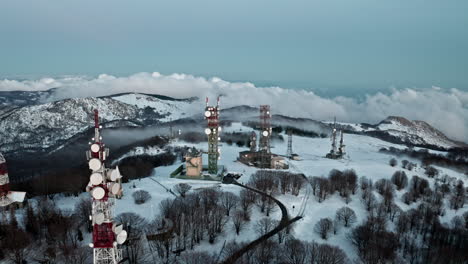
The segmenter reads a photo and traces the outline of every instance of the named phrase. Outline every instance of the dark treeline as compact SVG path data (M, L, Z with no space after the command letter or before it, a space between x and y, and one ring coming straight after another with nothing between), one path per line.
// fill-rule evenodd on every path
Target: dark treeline
M433 165L447 167L451 167L463 172L466 174L468 173L468 150L458 149L452 149L448 151L446 155L438 154L434 154L425 149L416 150L408 148L404 149L400 149L392 147L387 148L382 148L378 151L385 153L392 154L400 156L406 156L417 159L421 160L422 166Z
M74 151L72 156L67 156L65 152L61 152L62 155L54 154L48 157L39 157L35 163L37 167L30 168L31 171L35 171L33 175L21 181L14 181L11 183L12 189L26 191L29 197L41 195L47 195L63 193L67 195L77 195L82 193L89 181L89 169L86 160L85 150L79 152L80 157L75 159L79 161L71 161L76 153ZM130 179L134 179L149 176L155 167L169 165L173 164L177 158L172 148L167 148L161 154L155 155L139 155L125 158L117 163L124 178L122 179L126 182ZM115 150L108 160L108 163L138 146L165 148L168 139L161 137L153 137ZM13 160L11 163L8 159L8 168L17 166L23 164L19 161Z

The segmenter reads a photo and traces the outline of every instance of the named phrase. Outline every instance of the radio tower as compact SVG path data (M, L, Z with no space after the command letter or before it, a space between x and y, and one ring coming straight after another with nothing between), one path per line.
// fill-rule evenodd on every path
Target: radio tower
M292 149L292 130L290 129L287 131L288 139L287 153L286 156L290 159L292 159L293 152Z
M270 138L272 130L271 129L271 122L270 105L260 105L260 127L261 131L259 148L261 165L260 163L260 168L271 168L271 153Z
M6 161L2 154L0 152L0 208L4 208L14 203L21 203L24 201L26 193L25 192L21 192L11 191L9 187L9 177L7 168Z
M218 171L218 160L220 156L219 141L220 139L219 134L220 130L219 123L219 96L217 99L217 106L208 106L208 96L206 99L205 118L207 121L207 128L204 130L208 137L208 173L217 175Z
M93 264L118 264L122 259L122 255L121 250L116 245L124 243L127 237L127 232L122 229L122 225L116 225L113 221L113 208L115 201L115 197L121 195L122 191L120 182L121 176L118 168L113 170L105 168L105 161L109 154L109 150L102 141L100 130L98 111L94 109L95 134L93 139L94 143L90 143L90 150L86 152L89 167L92 172L88 186L87 191L91 193L92 199L92 214L90 217L93 226L92 241L89 246L93 248Z
M9 180L7 168L6 163L6 161L2 154L0 154L0 207L5 207L11 204L12 202L8 195L10 191L9 186Z
M337 151L336 144L337 129L336 128L336 116L334 119L334 123L332 131L332 148L330 152L333 155L335 155Z

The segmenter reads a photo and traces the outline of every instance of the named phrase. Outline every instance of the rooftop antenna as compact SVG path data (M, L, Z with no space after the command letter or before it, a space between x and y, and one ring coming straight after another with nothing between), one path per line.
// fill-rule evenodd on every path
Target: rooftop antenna
M211 174L218 174L218 160L220 157L220 152L219 143L220 139L219 134L221 130L219 123L219 105L220 99L218 96L216 106L208 106L208 97L206 97L205 118L207 121L207 127L204 132L207 134L208 140L208 172Z
M95 131L93 139L94 143L90 143L90 150L86 152L89 168L92 172L90 176L90 180L86 189L92 195L92 214L90 218L93 228L92 241L89 245L93 250L93 264L118 264L122 259L122 254L121 250L117 248L117 245L122 244L126 241L127 236L127 232L122 229L122 225L118 225L113 222L113 209L115 202L115 198L122 194L121 179L122 177L117 166L117 168L113 170L105 167L105 162L109 154L109 149L105 148L105 145L100 134L99 115L98 110L94 110L94 117Z

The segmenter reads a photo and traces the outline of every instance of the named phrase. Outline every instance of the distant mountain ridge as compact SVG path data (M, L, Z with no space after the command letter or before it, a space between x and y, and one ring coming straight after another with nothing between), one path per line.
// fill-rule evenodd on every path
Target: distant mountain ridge
M463 148L468 147L466 143L450 139L443 133L426 122L417 120L412 121L400 116L390 116L377 124L373 125L363 123L356 125L351 125L350 129L356 132L373 136L395 143L426 147L438 149Z
M84 132L92 126L93 114L93 109L99 109L102 122L106 127L120 127L124 126L141 127L180 118L184 116L191 101L166 98L162 99L153 96L138 94L120 94L115 96L105 97L68 99L42 104L37 104L14 108L0 114L0 147L5 153L24 150L38 151L42 149L47 150L63 143L77 134Z
M35 152L42 152L54 150L78 135L83 133L92 127L92 118L93 109L99 109L104 126L116 128L123 127L144 127L174 121L186 119L192 122L199 122L204 119L201 114L203 105L197 98L177 99L160 95L132 93L124 93L107 96L83 98L67 99L42 104L40 99L50 95L50 90L43 92L6 92L0 93L0 105L4 108L0 108L0 149L6 153L22 151ZM403 117L391 116L375 125L363 124L343 124L350 132L359 133L380 138L395 143L431 147L438 149L446 149L456 147L466 147L465 143L455 141L450 139L441 132L424 121L411 121ZM283 125L328 134L330 127L329 122L322 122L306 118L296 118L278 114L273 114L272 119L272 125ZM242 121L254 122L258 120L258 108L245 105L241 105L221 110L221 120Z

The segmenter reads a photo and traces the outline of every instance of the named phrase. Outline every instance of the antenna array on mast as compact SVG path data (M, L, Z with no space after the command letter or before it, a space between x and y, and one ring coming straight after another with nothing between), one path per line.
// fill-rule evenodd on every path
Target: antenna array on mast
M94 110L94 120L95 128L93 142L90 142L90 150L86 152L89 167L92 172L87 188L92 197L92 214L90 217L93 226L92 241L89 246L93 248L93 264L118 264L122 259L122 254L116 245L124 243L127 237L127 232L122 229L122 225L118 225L113 222L113 207L115 202L115 198L122 194L121 180L122 176L117 168L112 170L105 167L105 162L109 154L109 150L105 146L103 142L100 133L99 117L98 110Z

